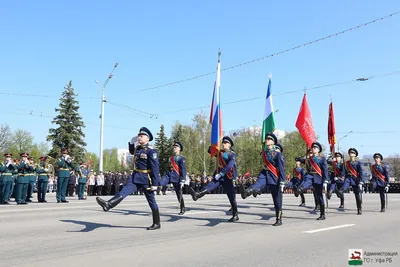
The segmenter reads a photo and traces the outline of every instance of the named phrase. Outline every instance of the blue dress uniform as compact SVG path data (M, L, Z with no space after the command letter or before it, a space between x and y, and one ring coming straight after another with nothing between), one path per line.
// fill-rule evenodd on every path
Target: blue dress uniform
M32 167L31 172L27 173L25 176L26 180L28 184L27 191L26 202L31 202L33 201L29 198L32 198L32 194L33 195L36 182L36 178L35 171L37 169L32 166L34 166L33 159L32 157L28 157L28 160L30 164L33 168Z
M90 172L90 170L84 166L87 165L83 162L82 161L81 166L78 170L77 173L79 173L78 184L78 199L80 200L84 200L86 199L84 195L86 186L88 179L88 175Z
M134 142L129 142L128 144L130 153L134 156L135 169L132 175L119 193L116 193L112 199L106 201L97 196L96 200L103 210L107 211L116 206L125 198L129 195L138 190L142 190L144 193L152 212L153 220L153 224L146 230L155 230L161 228L160 221L159 209L155 199L154 193L159 185L160 178L158 152L146 143L142 145L137 145L136 148ZM149 141L153 141L153 134L145 127L141 127L137 136L147 136ZM131 140L135 139L135 137Z
M236 194L235 185L237 176L236 153L231 150L227 151L220 151L218 155L218 167L213 179L204 189L197 193L191 186L190 189L190 194L192 195L192 199L195 201L202 197L206 194L216 189L221 185L222 185L227 195L231 205L232 209L232 216L229 220L229 222L235 222L239 220L238 213L236 198ZM229 143L231 147L235 146L231 138L225 135L222 139L222 143ZM208 151L210 154L211 150L211 146Z
M0 165L1 178L0 179L0 204L9 204L8 200L10 199L12 193L12 189L14 181L13 173L18 169L16 167L13 163L11 159L12 155L9 153L4 154L4 155L6 159L5 162L1 162Z
M317 156L312 155L306 161L307 174L306 174L302 183L299 187L298 192L303 193L308 189L312 187L314 188L315 194L318 200L320 208L320 217L316 220L325 220L325 205L323 195L324 184L327 186L329 179L327 162L325 157ZM315 147L319 149L318 155L322 151L322 147L320 143L314 142L311 147L315 148Z
M371 181L373 188L373 189L378 191L380 195L381 205L381 212L385 212L385 197L384 193L389 191L389 179L387 167L377 163L373 165L371 167L371 171L372 177ZM375 160L375 158L379 158L383 161L383 156L379 153L375 153L373 157Z
M240 188L241 193L241 197L244 199L253 194L253 193L257 193L267 186L269 186L273 200L276 214L276 221L272 226L278 226L282 225L282 193L281 186L285 185L286 177L285 179L284 162L283 155L274 148L268 151L264 151L262 155L263 157L264 169L261 171L255 184L246 189L245 190L242 184ZM269 132L266 136L266 139L272 139L274 143L274 147L277 142L277 137L273 134Z
M180 211L179 215L183 215L185 212L185 204L184 204L182 188L186 180L186 161L183 155L172 155L169 159L170 170L161 178L160 185L161 187L166 186L169 184L173 184L176 195L180 204ZM179 147L180 151L183 151L183 146L180 142L176 141L173 146L175 147Z
M314 188L312 186L311 190L313 194L315 206L314 211L320 210L319 200L317 196ZM312 156L312 151L310 148L308 151L308 156L304 157L303 157L299 159L302 164L306 164L307 158L310 158L308 157ZM306 171L308 170L305 170L302 182L304 182L305 179L308 179L308 176L306 176L307 172ZM295 188L296 191L295 194L299 195L298 188L300 187ZM303 193L304 195L304 192Z
M57 163L58 167L57 178L57 188L56 195L57 203L69 203L66 199L66 195L67 187L70 176L70 172L74 167L70 157L69 157L67 149L62 149L61 151L62 157L58 158Z
M362 196L363 176L363 172L362 167L360 162L355 160L349 160L345 162L345 179L343 187L338 191L340 191L340 195L344 195L344 192L349 189L351 185L355 196L356 200L357 210L357 214L360 215L362 214ZM354 148L350 148L347 154L354 153L357 158L359 152Z
M344 165L342 162L328 161L328 164L332 165L333 170L332 171L330 175L330 179L331 183L329 189L327 197L329 200L331 197L333 192L335 192L336 193L338 198L340 198L340 204L339 209L343 209L344 207L344 195L340 193L340 189L344 186L345 176L345 170ZM343 160L343 156L341 153L337 152L336 151L335 156L335 157L339 157Z
M41 156L40 159L41 162L38 164L35 171L38 176L37 191L37 196L38 202L43 203L47 203L46 198L47 188L49 179L48 174L48 170L46 167L46 163L47 157L45 156Z
M297 191L297 189L301 183L304 176L305 176L305 172L304 168L300 167L296 167L294 168L293 169L293 177L285 187L294 189L294 193L295 197L298 197L299 195ZM299 194L301 198L301 202L299 206L305 206L305 198L304 193ZM301 163L301 161L299 157L296 157L295 160L297 164L297 162Z

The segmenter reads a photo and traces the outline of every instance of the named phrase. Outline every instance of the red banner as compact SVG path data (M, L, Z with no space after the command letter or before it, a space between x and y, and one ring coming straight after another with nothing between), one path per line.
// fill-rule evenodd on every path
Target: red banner
M306 93L304 95L300 109L296 123L296 126L301 136L309 148L310 146L311 148L312 143L316 141L316 136L314 130L310 112L307 101L306 97Z
M334 116L333 103L331 102L329 106L329 110L328 127L328 142L330 146L330 150L332 154L334 151L334 147L336 142L336 138L335 133L336 135L335 127ZM332 156L334 156L333 154Z

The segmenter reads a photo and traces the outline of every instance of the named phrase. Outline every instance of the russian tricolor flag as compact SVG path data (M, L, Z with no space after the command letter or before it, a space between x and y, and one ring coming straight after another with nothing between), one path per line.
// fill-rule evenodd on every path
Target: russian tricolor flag
M222 114L220 102L220 53L219 53L217 69L217 79L214 85L213 95L212 100L209 124L210 123L212 128L211 131L211 157L215 156L220 150L220 141L222 138L223 133L222 128Z

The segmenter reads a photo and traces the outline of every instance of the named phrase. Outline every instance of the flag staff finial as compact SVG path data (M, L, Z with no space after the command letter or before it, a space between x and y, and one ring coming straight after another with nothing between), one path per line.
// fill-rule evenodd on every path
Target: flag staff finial
M304 90L304 94L306 94L307 89L305 85Z
M269 79L272 79L272 73L270 71L269 75Z
M219 47L218 56L218 60L220 60L221 54L221 49Z
M330 94L330 99L332 103L332 96Z

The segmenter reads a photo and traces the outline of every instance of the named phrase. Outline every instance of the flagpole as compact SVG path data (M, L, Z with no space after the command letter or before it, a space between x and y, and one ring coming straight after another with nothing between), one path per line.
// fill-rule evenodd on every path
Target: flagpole
M221 112L220 90L220 65L221 51L219 48L218 55L217 73L216 86L218 94L218 102L219 107L218 112ZM218 169L220 153L221 146L220 141L221 143L221 134L220 134L222 129L219 127L222 125L221 120L222 119L219 115L218 130L218 143L220 147L219 148L216 159L216 174L218 173Z

